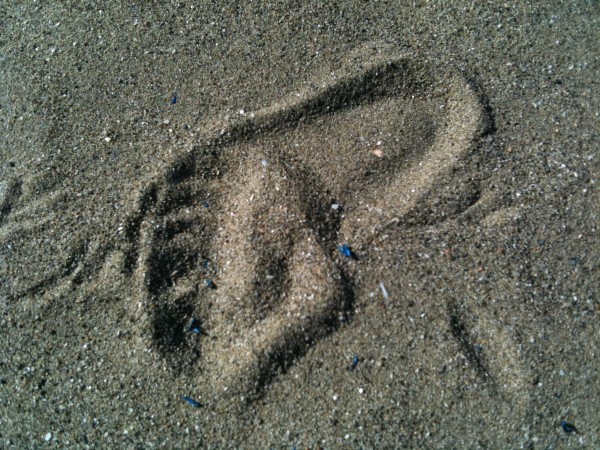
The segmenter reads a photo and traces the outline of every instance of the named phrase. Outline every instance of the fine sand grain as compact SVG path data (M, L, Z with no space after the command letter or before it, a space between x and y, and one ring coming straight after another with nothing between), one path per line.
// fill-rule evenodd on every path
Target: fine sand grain
M202 3L86 6L73 2L54 5L34 3L0 8L0 127L0 448L597 448L600 444L599 326L598 139L598 44L594 36L599 9L584 2L553 6L507 5L489 6L367 3L208 5ZM577 432L566 432L560 422L575 425Z

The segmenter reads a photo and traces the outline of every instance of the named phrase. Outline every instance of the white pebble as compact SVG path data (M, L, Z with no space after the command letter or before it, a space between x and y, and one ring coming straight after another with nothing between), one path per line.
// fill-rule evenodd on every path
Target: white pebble
M333 210L337 210L339 208L339 204L338 204L335 203L331 205L331 207Z
M52 434L49 432L44 436L44 440L47 442L51 440L52 438Z

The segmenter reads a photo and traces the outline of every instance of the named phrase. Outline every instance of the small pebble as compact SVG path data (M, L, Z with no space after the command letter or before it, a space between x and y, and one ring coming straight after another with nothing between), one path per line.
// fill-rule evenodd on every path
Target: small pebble
M202 406L201 403L188 396L182 396L182 399L195 408L198 408Z
M576 433L578 432L576 427L572 424L565 421L562 421L560 425L565 433Z
M339 245L338 248L343 255L349 258L351 258L353 257L353 253L348 244L341 244L343 245Z
M47 442L51 440L52 438L52 434L49 432L44 436L44 440Z
M188 331L190 331L196 334L201 334L202 330L200 324L198 320L194 318L193 317L190 321L188 328Z

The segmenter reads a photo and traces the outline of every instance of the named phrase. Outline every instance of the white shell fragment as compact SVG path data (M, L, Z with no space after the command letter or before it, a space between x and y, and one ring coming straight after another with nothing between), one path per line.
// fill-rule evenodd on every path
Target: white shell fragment
M380 282L380 287L384 297L387 300L389 297L388 293L383 283L384 282Z

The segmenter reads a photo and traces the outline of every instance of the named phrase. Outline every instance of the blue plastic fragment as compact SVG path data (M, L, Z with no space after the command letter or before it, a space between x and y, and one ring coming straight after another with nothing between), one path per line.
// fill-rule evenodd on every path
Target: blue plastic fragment
M201 328L200 323L197 319L193 318L192 318L188 327L188 331L190 331L196 334L200 334L202 333L202 329Z
M202 204L204 208L208 208L209 206L209 202L207 201L203 201Z
M202 406L202 404L194 399L188 396L182 396L182 399L195 408L198 408Z
M207 287L211 289L215 289L216 287L216 286L212 279L206 279L204 283L206 287Z
M560 425L565 433L576 433L578 432L576 427L572 424L565 421L561 421Z
M171 100L171 104L176 104L178 99L177 95L178 94L174 93L172 98Z
M355 355L353 358L353 361L351 365L348 369L349 371L353 371L357 366L359 362L359 357Z
M349 258L351 258L353 257L353 253L348 244L341 244L343 245L339 245L338 248L343 255Z

